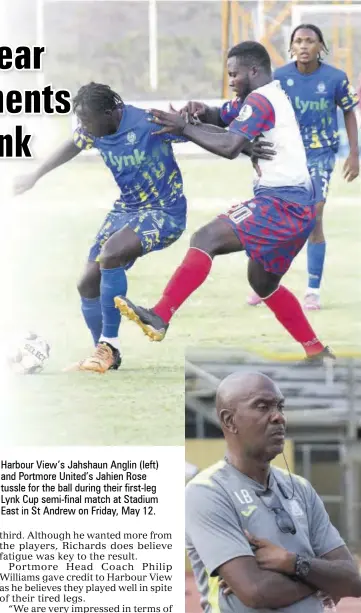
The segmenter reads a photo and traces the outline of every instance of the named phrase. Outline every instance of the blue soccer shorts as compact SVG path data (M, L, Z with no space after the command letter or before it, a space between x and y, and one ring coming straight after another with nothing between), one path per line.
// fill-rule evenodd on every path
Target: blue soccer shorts
M169 246L181 236L185 228L186 223L186 219L185 215L173 216L166 212L159 210L143 210L139 212L128 212L114 208L107 215L100 229L97 234L88 256L88 261L99 261L99 257L103 246L106 242L114 233L127 227L131 228L138 236L141 241L144 255L153 251L161 250ZM129 269L135 262L131 262L127 267Z
M305 244L316 222L316 205L303 205L285 201L271 196L259 195L252 199L234 206L226 214L222 214L218 217L231 225L249 257L262 265L265 270L281 276L288 270L293 260Z
M329 149L324 150L322 149L312 149L307 151L307 163L309 172L315 188L316 198L316 202L326 201L329 189L330 181L335 165L335 153Z

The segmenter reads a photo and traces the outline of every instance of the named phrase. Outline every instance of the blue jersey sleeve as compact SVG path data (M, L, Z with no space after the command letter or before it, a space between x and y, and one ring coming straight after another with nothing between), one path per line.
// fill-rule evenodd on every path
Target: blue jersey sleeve
M74 130L73 135L73 141L76 146L81 150L90 150L94 145L95 139L86 132L82 129L82 128L78 127Z
M246 99L241 109L239 114L230 125L229 130L234 133L244 135L248 139L252 141L263 132L271 130L275 125L275 114L274 109L269 100L260 94L252 92Z
M342 75L336 86L335 98L337 106L338 106L344 111L348 111L355 107L359 102L359 100L356 92L350 83L346 74L347 73L342 73Z
M225 125L229 126L234 119L238 116L242 105L241 101L238 98L225 102L220 109L220 116Z

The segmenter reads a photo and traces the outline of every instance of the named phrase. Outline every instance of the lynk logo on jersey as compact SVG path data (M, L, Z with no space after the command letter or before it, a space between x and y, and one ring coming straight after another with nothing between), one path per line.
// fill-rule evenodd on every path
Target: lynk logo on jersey
M127 167L131 167L138 166L142 165L145 161L146 155L145 151L140 151L137 149L133 149L133 154L129 155L116 155L111 152L107 152L101 151L101 154L105 162L115 167L118 173L123 170Z
M296 96L294 103L296 109L300 110L302 115L308 111L317 111L322 112L330 108L330 101L322 97L317 101L302 100L299 96Z

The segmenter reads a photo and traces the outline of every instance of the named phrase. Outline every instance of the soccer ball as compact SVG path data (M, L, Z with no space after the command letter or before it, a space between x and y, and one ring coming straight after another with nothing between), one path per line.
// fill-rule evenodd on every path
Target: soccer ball
M50 353L50 346L41 336L31 332L21 339L16 349L10 357L9 360L10 365L15 372L23 374L34 374L39 373L43 370L45 363L49 357Z

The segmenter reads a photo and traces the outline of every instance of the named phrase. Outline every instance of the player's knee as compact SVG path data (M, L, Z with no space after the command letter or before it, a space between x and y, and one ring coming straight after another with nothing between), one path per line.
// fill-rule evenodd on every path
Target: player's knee
M309 243L314 244L321 243L325 242L325 237L322 228L317 230L316 229L310 234L309 239Z
M311 233L309 237L309 242L311 243L315 243L324 242L325 239L323 229L322 216L319 218L318 216L317 218L315 226Z
M321 228L322 230L323 218L324 208L325 202L319 202L316 206L316 222L315 229Z
M209 233L206 227L202 228L201 228L194 233L191 238L190 245L190 246L195 248L204 249L209 246Z
M100 253L99 257L99 261L101 268L112 268L120 266L121 254L118 248L117 251L111 240L108 240L103 246Z
M262 298L265 298L271 295L277 288L281 279L278 276L265 274L264 276L256 275L251 271L249 271L248 276L248 280L251 287L256 294Z
M215 239L211 230L206 226L201 228L194 233L191 238L190 245L191 247L199 249L207 253L212 256L216 248Z
M325 201L319 201L316 205L316 211L317 219L322 219L325 205Z
M100 266L102 268L108 269L120 267L126 267L142 255L143 251L142 243L140 239L131 228L126 228L121 231L114 234L106 241L101 250L99 258Z
M77 284L77 288L79 293L81 297L90 299L99 297L100 291L100 282L98 276L97 277L89 275L83 275L79 280Z
M103 247L100 254L99 259L100 267L106 269L110 269L120 267L125 267L131 260L131 258L126 250L115 245L109 240Z

